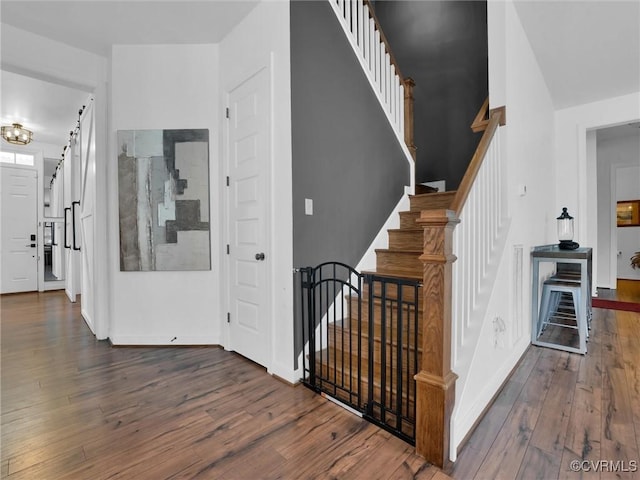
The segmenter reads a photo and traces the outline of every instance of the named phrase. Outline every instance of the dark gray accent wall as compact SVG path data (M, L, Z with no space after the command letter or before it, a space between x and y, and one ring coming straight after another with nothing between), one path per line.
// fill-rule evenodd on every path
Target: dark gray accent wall
M429 0L423 1L375 0L376 13L403 75L415 79L415 142L417 146L416 175L417 183L446 179L447 191L456 189L477 146L481 135L472 133L469 127L482 104L488 95L488 53L486 1Z
M293 231L294 267L314 266L325 261L340 261L355 267L403 194L403 186L410 184L408 163L328 2L320 1L291 1L292 154L293 158ZM304 215L305 198L313 199L313 216Z

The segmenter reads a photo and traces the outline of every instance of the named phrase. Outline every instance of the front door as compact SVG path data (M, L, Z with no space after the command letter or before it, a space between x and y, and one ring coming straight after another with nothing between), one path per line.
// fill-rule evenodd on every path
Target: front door
M1 278L0 293L11 293L31 291L37 290L37 182L37 172L33 170L1 166L0 170L1 226Z
M270 347L270 316L268 283L270 263L268 243L268 181L270 169L270 125L269 70L264 68L231 90L228 95L228 148L229 170L228 214L229 224L229 337L230 349L264 366L268 366Z

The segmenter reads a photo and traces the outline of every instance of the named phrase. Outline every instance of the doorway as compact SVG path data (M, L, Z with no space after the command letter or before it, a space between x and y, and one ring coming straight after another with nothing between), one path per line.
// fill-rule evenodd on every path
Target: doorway
M640 226L619 225L617 209L618 201L640 199L640 122L633 123L598 129L595 133L596 144L598 223L598 297L608 301L638 302L640 295L640 268L632 268L631 261L634 253L640 251Z

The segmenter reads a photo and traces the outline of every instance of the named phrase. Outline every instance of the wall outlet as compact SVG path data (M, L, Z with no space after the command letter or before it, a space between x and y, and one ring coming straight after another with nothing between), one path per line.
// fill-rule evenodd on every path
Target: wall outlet
M525 196L527 193L527 188L526 184L519 184L517 187L517 192L519 196Z
M305 198L305 215L313 215L313 200L308 198Z

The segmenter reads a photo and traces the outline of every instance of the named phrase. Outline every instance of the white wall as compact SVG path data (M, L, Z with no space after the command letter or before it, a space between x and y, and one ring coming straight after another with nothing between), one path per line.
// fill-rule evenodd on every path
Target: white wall
M640 140L640 130L635 134L611 138L599 138L597 142L597 202L598 206L597 229L597 241L598 249L597 254L598 270L597 287L616 289L616 278L640 278L640 270L634 270L630 268L627 255L620 260L624 262L623 276L618 275L615 267L617 262L617 251L616 238L619 233L623 236L623 245L626 245L625 241L631 242L624 251L631 249L640 249L640 227L632 227L616 228L615 205L617 200L640 199ZM621 168L632 169L625 172L626 185L617 185L616 178L616 173ZM596 131L587 132L587 137L596 136Z
M506 105L507 126L502 127L503 153L506 157L509 211L511 223L503 253L496 268L497 275L478 337L468 340L477 343L467 371L453 371L459 375L456 387L456 403L452 419L451 451L453 458L460 444L504 381L530 343L530 252L533 246L554 242L555 232L547 228L554 211L553 144L554 133L552 100L540 70L512 2L488 2L490 95L491 107ZM522 249L522 270L516 271L515 247ZM518 190L526 186L526 195L521 195ZM518 284L521 291L515 291Z
M119 238L117 156L113 154L108 160L109 196L109 239L112 321L110 339L115 344L220 344L220 300L221 276L219 232L221 221L217 207L222 186L219 174L218 75L218 45L153 45L149 46L114 46L112 50L112 89L111 93L112 117L109 140L115 153L116 130L151 129L209 129L210 143L210 203L217 208L210 208L211 244L211 271L159 272L119 272Z
M299 377L294 370L293 307L293 274L292 205L290 63L289 24L289 2L275 1L266 1L259 4L220 44L220 87L221 101L225 98L227 92L264 66L270 66L271 74L272 135L271 140L272 151L271 194L271 208L269 250L272 274L269 280L271 291L270 320L271 326L270 339L270 360L267 365L268 371L290 382L296 382ZM222 338L229 338L226 328Z

